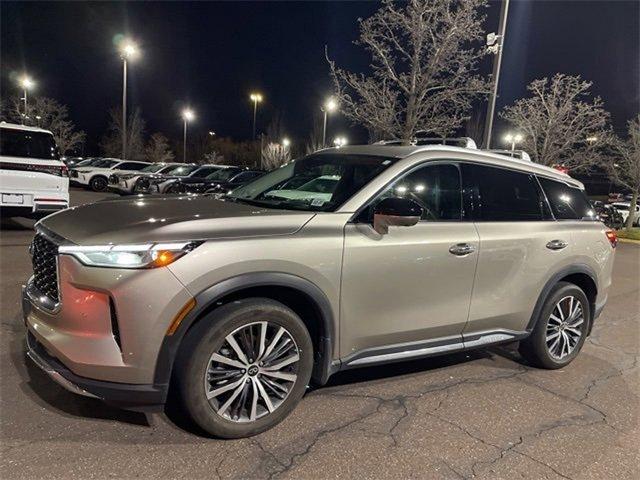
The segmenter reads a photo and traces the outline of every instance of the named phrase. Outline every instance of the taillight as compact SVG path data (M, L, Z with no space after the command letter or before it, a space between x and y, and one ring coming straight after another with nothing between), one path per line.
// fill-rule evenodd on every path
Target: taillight
M67 166L63 164L61 167L61 176L64 177L69 177L69 170Z
M618 241L618 239L617 234L615 230L607 230L605 233L607 238L611 244L612 248L616 248Z

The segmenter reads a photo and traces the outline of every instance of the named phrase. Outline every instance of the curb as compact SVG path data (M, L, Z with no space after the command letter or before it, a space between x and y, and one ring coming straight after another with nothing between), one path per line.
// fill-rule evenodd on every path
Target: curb
M624 243L628 243L633 244L640 245L640 240L627 239L623 238L618 238L618 241Z

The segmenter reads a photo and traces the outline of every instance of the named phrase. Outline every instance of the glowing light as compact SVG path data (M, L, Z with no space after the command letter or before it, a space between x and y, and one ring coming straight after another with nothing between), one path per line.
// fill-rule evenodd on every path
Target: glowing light
M348 141L346 137L342 136L341 136L334 138L334 145L339 148L340 147L347 145Z
M263 96L259 93L252 93L250 94L250 98L253 102L257 103L262 102L263 98Z
M421 184L419 184L415 186L414 190L417 192L423 192L425 189L426 188L425 185Z
M289 147L291 143L289 139L288 138L284 138L282 141L282 144L284 148L288 148Z
M126 41L121 44L120 49L121 57L126 60L129 60L137 57L139 53L138 47L134 43L130 41Z
M22 88L26 90L33 88L35 85L35 83L29 76L25 75L19 79L19 83Z
M590 136L586 138L586 141L589 143L594 143L598 141L598 137L596 136Z
M332 97L328 99L327 100L324 105L324 110L328 112L332 112L336 110L338 108L338 104L336 100Z
M187 108L182 111L182 116L185 121L189 122L195 119L195 114L193 110Z

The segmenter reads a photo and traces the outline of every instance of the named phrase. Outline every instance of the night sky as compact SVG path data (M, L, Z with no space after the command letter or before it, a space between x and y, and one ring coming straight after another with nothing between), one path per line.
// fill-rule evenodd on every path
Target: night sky
M36 94L52 97L69 106L73 121L88 134L87 153L92 153L108 122L107 110L121 102L121 62L112 40L119 34L131 35L142 48L142 57L130 66L129 107L140 106L149 133L160 131L172 138L181 138L180 109L189 104L199 116L191 128L194 132L216 131L218 135L243 139L251 136L251 105L247 94L258 89L267 99L259 111L259 129L264 129L275 112L281 113L287 135L301 143L309 137L313 115L320 115L319 106L332 89L324 56L324 45L339 65L363 72L369 63L366 54L351 42L357 38L357 18L370 16L378 6L376 2L292 2L132 3L30 3L2 1L1 8L1 95L16 95L15 75L26 70L37 82ZM593 92L602 97L618 131L624 132L626 121L640 111L640 2L634 1L511 1L498 108L524 95L528 81L559 72L578 74L594 82ZM363 133L338 116L330 120L329 137L345 133L352 142L367 140ZM499 4L493 2L487 12L487 31L497 31ZM484 66L488 74L490 62Z

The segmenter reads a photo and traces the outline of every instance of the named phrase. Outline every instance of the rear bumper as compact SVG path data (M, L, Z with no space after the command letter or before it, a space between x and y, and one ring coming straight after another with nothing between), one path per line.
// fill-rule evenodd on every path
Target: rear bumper
M69 207L69 197L68 193L50 192L11 192L11 196L21 198L22 203L12 203L0 201L0 209L2 216L9 217L16 216L35 217L65 209Z
M26 341L26 354L32 361L56 383L70 392L87 397L99 399L109 404L122 408L146 411L158 411L162 409L166 399L168 388L167 384L159 386L153 385L125 384L88 379L74 374L55 358L49 354L29 330Z

